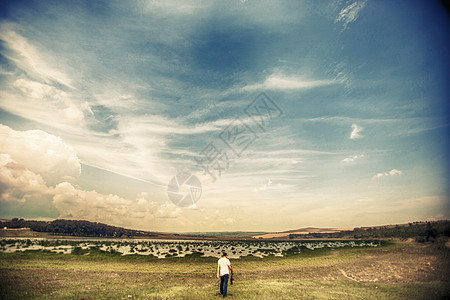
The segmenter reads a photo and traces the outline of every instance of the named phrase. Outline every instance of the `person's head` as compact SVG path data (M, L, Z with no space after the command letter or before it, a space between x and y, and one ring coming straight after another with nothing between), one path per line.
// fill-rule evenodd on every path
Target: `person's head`
M227 253L225 252L223 252L222 256L225 257L227 257Z

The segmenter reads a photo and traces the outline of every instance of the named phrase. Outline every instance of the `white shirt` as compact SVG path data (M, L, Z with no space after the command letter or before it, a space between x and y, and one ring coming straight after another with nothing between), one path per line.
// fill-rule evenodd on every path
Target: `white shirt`
M229 259L225 257L223 257L218 260L218 264L220 269L220 276L224 276L223 275L229 274L229 270L228 266L232 265L231 264Z

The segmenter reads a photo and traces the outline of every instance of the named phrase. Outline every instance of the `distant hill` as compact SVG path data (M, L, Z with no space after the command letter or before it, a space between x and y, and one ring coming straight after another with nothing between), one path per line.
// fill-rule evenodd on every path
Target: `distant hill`
M80 220L71 220L59 219L51 221L40 221L14 218L10 220L0 218L0 228L8 229L0 229L0 236L21 237L49 237L62 236L116 238L143 238L166 239L197 239L220 240L284 240L317 239L356 239L399 238L403 239L414 238L419 241L431 241L440 236L450 236L450 220L446 220L427 222L415 222L404 224L399 224L365 227L359 227L351 229L335 228L320 228L310 227L287 231L270 233L258 232L203 232L182 234L166 233L128 229L96 222Z
M9 220L0 220L0 228L6 228L8 230L2 229L0 234L11 236L22 236L26 235L33 236L43 236L35 233L45 233L53 235L61 235L83 237L97 237L120 238L169 238L176 238L180 235L175 234L144 231L123 228L100 223L81 220L71 220L59 219L52 221L45 221L27 220L15 218Z
M403 224L384 225L368 227L359 227L351 229L323 228L319 228L309 227L300 229L252 236L253 238L260 239L318 239L326 238L327 239L361 239L384 238L401 238L405 239L410 238L415 238L419 240L432 240L440 236L450 236L450 220L439 220L441 221L419 222L415 222Z
M324 228L306 227L308 228L303 228L299 229L280 232L272 233L266 233L252 236L253 238L264 239L288 238L292 235L303 235L313 234L321 233L319 234L331 233L335 233L345 231L350 231L354 229L346 229L328 228Z

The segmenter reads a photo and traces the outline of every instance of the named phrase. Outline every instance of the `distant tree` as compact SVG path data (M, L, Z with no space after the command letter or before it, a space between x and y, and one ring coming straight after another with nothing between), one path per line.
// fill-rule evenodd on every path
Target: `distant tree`
M426 230L426 239L427 241L431 241L434 242L436 238L437 238L439 234L437 230L434 228L430 228Z
M450 235L450 225L447 225L444 230L443 233L443 235L449 237Z

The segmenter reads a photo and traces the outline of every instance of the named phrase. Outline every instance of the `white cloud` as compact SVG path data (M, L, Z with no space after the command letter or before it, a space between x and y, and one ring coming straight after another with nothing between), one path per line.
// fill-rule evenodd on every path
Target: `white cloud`
M16 162L7 154L0 154L0 201L14 201L19 202L36 201L44 197L52 197L54 206L59 212L59 218L81 219L104 222L111 224L116 224L121 221L124 225L132 223L138 219L152 220L158 218L176 218L180 216L182 212L180 208L171 203L167 202L161 204L156 202L147 200L148 193L140 193L134 201L123 198L113 194L102 194L95 191L87 191L76 188L70 183L64 181L53 187L47 186L42 176L31 171L23 165Z
M92 111L87 103L87 102L78 103L72 100L69 94L53 86L24 78L20 78L13 83L13 87L19 90L24 96L24 98L19 97L15 97L14 105L18 105L17 101L19 101L26 105L22 111L22 113L28 113L24 116L35 120L37 116L41 115L43 118L37 120L45 123L45 118L58 119L59 122L79 125L84 118L84 112L92 114Z
M230 224L232 224L236 221L234 220L236 219L229 217L225 219L225 223Z
M267 190L272 184L272 182L270 178L269 178L266 183L259 187L255 187L254 190L255 192Z
M47 82L54 81L71 88L71 79L57 68L52 65L48 62L55 61L55 57L50 57L41 53L36 47L32 45L22 36L14 31L14 25L6 23L0 25L0 39L6 42L6 47L7 47L14 51L14 54L8 58L14 61L22 70L26 71L29 75L38 77Z
M121 133L130 133L131 131L138 133L147 132L146 136L153 135L179 134L190 135L210 132L222 130L235 119L220 119L215 121L196 124L197 125L190 125L184 124L183 120L179 119L169 119L160 115L147 115L143 116L137 116L121 117Z
M276 191L279 196L281 192L285 195L289 194L292 190L296 188L296 184L284 184L278 183L275 185L271 185L273 184L268 185L264 185L258 188L258 187L253 189L254 192L258 192L267 190ZM292 178L286 177L279 177L281 178L276 178L278 179L285 180L283 181L289 180L292 182L297 181L298 183L299 178L290 177ZM224 189L223 193L226 193L226 190Z
M187 125L183 118L177 119L171 119L158 115L129 116L121 116L118 126L118 132L120 132L120 142L113 141L111 146L107 150L118 148L114 153L99 148L95 151L102 154L95 158L91 150L94 146L83 147L80 152L84 154L83 157L90 157L82 160L91 165L108 169L114 172L143 179L149 178L148 172L152 174L153 179L160 183L166 184L174 175L177 169L172 168L175 164L179 164L181 160L176 161L165 159L163 155L181 155L198 156L203 144L198 145L199 150L197 151L170 148L168 145L177 138L183 135L185 136L215 132L219 132L236 119L219 119L214 121ZM193 165L193 160L186 160L187 165ZM248 119L241 119L245 122ZM122 151L126 148L126 152ZM129 167L133 164L133 168ZM207 145L206 142L203 147Z
M336 82L332 80L306 80L296 77L291 77L278 74L273 74L268 76L263 83L257 83L245 86L241 89L245 91L264 90L289 90L304 89L333 84Z
M0 154L0 201L12 201L23 202L32 197L38 197L44 195L49 194L50 190L41 176L29 170L12 159L9 154Z
M352 139L356 139L361 138L364 136L360 134L362 133L361 132L364 128L356 124L352 124L352 131L349 138Z
M144 218L149 220L157 218L177 218L183 210L171 203L167 202L161 204L146 199L150 196L146 193L140 193L135 200L129 200L113 194L102 194L95 191L86 191L78 188L66 180L72 180L79 176L81 171L80 163L74 150L66 144L60 138L40 130L17 131L0 124L0 196L2 201L11 201L24 202L38 200L43 197L52 197L54 205L59 212L61 218L85 219L117 224L118 221L132 223L135 219Z
M394 175L401 175L402 173L402 171L396 169L392 169L394 170L389 171L389 175L393 176Z
M38 43L34 43L17 32L24 31L13 23L1 23L0 28L0 39L4 41L6 50L2 52L17 68L13 74L8 79L10 83L0 93L1 108L11 113L33 121L70 132L81 131L85 125L85 116L93 115L89 105L84 99L80 99L83 92L75 91L73 80L69 77L70 67L58 60L58 56L52 55L51 50L37 47Z
M371 178L373 179L377 179L382 177L389 176L401 175L404 173L401 170L393 169L391 171L387 172L378 173Z
M186 15L190 15L195 13L200 10L205 9L207 2L203 3L205 5L201 7L200 3L187 3L184 1L161 1L157 0L155 1L145 2L145 10L148 12L157 12L158 14L177 15L175 16Z
M7 154L16 162L24 166L29 170L43 177L47 183L52 185L71 178L75 178L79 176L81 171L81 167L77 155L72 147L63 142L61 138L47 133L41 130L16 131L7 126L0 124L0 152Z
M157 218L176 218L181 215L182 211L182 209L174 204L170 202L167 201L162 204L161 205L155 202L151 202L153 207L157 206L155 207L157 208L152 210L150 206L148 211L149 211L151 215L155 216Z
M336 18L334 22L336 23L340 22L343 24L343 28L346 29L349 23L356 21L358 17L361 10L365 7L366 3L366 1L356 1L341 10Z
M365 157L363 156L365 155L353 155L348 157L347 157L342 160L344 162L348 163L353 162L358 159L361 158Z
M55 187L54 192L53 203L60 213L61 218L87 219L104 218L105 216L118 217L123 217L129 212L125 209L129 206L126 200L116 195L104 195L100 194L95 191L86 191L77 189L67 182L62 182Z
M130 200L111 194L106 195L99 193L94 190L90 191L81 190L76 188L67 182L62 182L55 187L54 192L53 203L60 213L61 218L81 219L94 220L111 224L117 224L118 220L124 223L132 223L137 219L176 218L181 214L182 210L178 207L171 203L167 202L161 204L156 202L147 200L147 193L140 193L135 201Z

